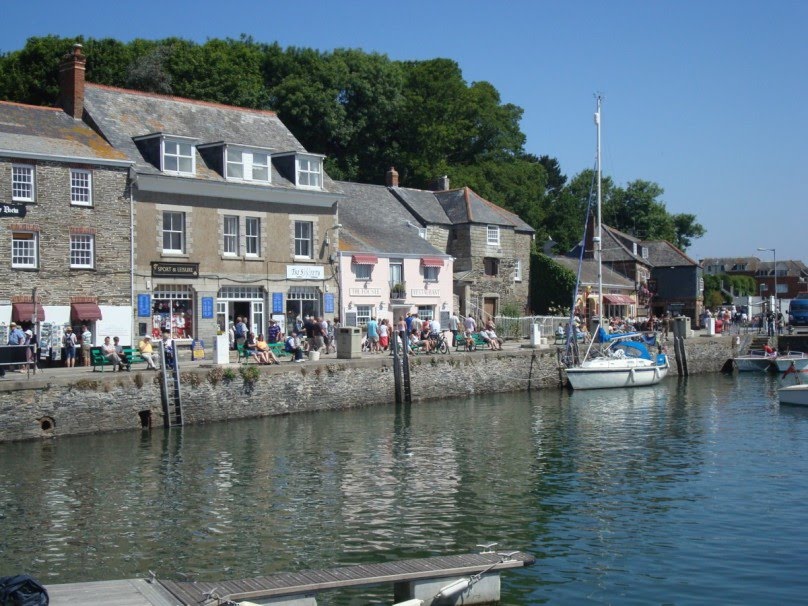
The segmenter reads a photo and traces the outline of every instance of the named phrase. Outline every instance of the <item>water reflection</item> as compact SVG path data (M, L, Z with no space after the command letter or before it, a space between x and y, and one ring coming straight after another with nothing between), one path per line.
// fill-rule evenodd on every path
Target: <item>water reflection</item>
M503 604L602 602L703 601L712 596L751 603L765 585L783 602L807 588L796 568L808 558L804 476L808 468L808 415L776 406L776 379L714 376L667 380L655 387L621 391L564 392L550 391L266 419L187 428L0 445L0 575L27 571L49 582L130 578L154 569L166 577L219 580L301 569L474 550L478 543L498 540L503 547L532 551L539 558L538 566L504 575ZM323 604L368 603L366 594L327 598ZM782 511L788 511L789 525L782 524Z

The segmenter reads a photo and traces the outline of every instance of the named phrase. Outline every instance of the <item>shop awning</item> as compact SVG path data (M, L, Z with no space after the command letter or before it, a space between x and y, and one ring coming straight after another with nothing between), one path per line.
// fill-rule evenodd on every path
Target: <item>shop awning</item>
M633 305L635 303L630 296L621 294L604 294L603 297L604 301L609 304L623 306Z
M18 323L26 322L31 322L34 314L34 303L13 303L12 308L11 321ZM45 315L43 307L37 303L36 306L36 321L41 322L45 320Z
M374 265L378 263L378 257L374 255L366 254L355 254L352 259L354 264L359 265Z
M97 304L93 303L73 303L71 306L71 319L78 321L94 321L102 319L101 311Z
M443 267L444 263L444 259L436 258L426 257L421 259L421 265L425 267Z

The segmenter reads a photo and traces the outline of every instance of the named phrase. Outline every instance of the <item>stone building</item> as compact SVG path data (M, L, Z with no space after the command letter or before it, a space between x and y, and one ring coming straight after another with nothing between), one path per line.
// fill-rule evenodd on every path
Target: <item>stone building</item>
M457 311L463 315L474 315L486 319L499 314L503 306L514 306L522 313L528 306L530 255L535 230L516 215L486 200L467 187L450 190L448 177L437 179L434 191L398 187L398 173L392 167L387 174L387 185L400 201L417 219L413 227L420 230L428 241L454 258L454 291L458 304Z
M252 332L265 333L271 315L285 327L298 316L332 313L337 309L336 284L329 258L338 245L337 202L343 196L323 170L323 156L307 152L274 113L85 83L81 48L75 48L67 69L66 90L71 90L75 114L81 115L131 163L134 232L132 289L134 297L135 333L157 335L168 329L176 340L202 339L210 344L218 331L224 331L236 317L245 317Z
M26 328L39 328L41 334L58 344L64 327L71 324L77 332L83 323L90 327L96 345L100 343L105 335L116 335L129 342L131 326L131 210L128 172L131 162L77 117L60 109L0 102L0 234L6 253L0 268L0 341L6 342L8 325L12 320Z

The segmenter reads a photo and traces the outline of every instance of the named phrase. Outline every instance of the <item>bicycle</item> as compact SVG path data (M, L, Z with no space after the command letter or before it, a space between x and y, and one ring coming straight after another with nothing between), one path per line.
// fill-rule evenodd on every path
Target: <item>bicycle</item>
M435 336L430 335L430 339L433 343L433 351L436 351L442 354L449 354L451 350L447 342L444 334L440 333Z

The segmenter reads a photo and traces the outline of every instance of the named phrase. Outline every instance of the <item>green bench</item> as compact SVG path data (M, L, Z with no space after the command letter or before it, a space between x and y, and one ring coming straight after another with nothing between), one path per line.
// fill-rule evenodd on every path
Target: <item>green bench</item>
M105 357L100 346L91 347L90 353L91 355L91 363L95 372L98 368L103 372L105 366L115 366L112 362ZM133 364L142 363L146 363L146 360L141 356L139 351L132 347L123 347L123 361L128 370Z
M278 359L290 356L291 354L285 350L285 344L281 341L276 343L268 343L269 349ZM237 344L238 360L239 363L248 362L253 358L253 351L248 349L244 344Z
M475 351L479 348L488 346L488 344L477 331L471 335L473 343L467 344L465 338L462 333L458 334L455 344L455 351Z

